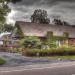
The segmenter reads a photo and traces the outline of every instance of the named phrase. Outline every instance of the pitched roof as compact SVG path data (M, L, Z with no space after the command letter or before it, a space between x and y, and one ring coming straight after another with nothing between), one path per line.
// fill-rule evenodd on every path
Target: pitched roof
M71 38L75 38L75 28L74 28L71 26L66 26L58 25L44 24L35 23L27 22L17 21L16 23L20 26L25 36L35 36L44 37L47 33L48 31L52 31L53 33L53 35L58 36L62 36L64 32L68 32L69 34L70 39Z

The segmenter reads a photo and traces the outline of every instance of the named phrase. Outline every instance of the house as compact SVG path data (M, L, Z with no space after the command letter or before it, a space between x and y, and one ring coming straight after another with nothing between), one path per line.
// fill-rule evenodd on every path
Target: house
M5 43L9 44L8 43L10 44L11 40L11 33L9 32L4 32L0 34L0 45L4 45Z
M10 32L4 32L0 34L0 46L10 47L15 46L16 46L16 44L17 40L13 39L14 37L12 33Z
M30 36L36 36L40 38L43 42L49 45L54 42L59 46L65 44L71 45L75 45L75 28L74 27L65 25L66 26L62 25L55 25L47 24L33 23L29 22L17 21L15 25L17 28L17 30L20 30L25 37ZM18 35L15 36L19 38L21 37L22 39L21 35L16 36Z

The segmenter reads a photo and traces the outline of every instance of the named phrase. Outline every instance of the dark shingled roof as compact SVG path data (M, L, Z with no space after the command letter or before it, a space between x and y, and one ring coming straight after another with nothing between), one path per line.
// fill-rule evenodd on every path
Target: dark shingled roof
M46 35L48 31L52 31L53 33L53 35L58 36L62 36L64 32L68 32L69 34L69 38L75 38L75 28L71 26L67 26L57 25L45 24L33 23L29 22L17 21L16 23L20 26L25 36L34 36L45 37L45 35Z

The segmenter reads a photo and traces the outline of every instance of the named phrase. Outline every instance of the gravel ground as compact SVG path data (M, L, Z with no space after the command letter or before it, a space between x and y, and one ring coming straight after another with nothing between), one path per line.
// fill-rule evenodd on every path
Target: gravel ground
M65 62L69 62L71 60L61 60L63 61L57 60L50 60L46 59L42 58L44 59L40 58L35 58L25 57L20 54L14 53L0 52L0 57L6 60L6 64L0 66L3 67L9 67L22 66L28 65L41 64L53 63L57 63L60 62L58 63Z

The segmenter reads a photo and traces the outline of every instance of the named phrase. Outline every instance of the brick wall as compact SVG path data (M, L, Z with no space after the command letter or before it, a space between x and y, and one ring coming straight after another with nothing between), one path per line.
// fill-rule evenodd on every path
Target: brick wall
M69 45L75 46L75 38L73 39L69 39L68 41Z

